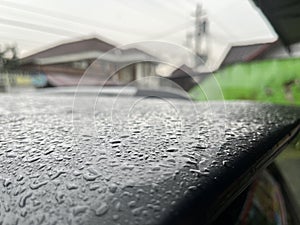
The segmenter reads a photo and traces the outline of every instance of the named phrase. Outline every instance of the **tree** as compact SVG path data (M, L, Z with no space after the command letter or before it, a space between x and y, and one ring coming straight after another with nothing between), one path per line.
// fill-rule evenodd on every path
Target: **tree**
M0 72L8 72L17 70L19 66L19 60L16 46L6 46L4 49L0 48Z

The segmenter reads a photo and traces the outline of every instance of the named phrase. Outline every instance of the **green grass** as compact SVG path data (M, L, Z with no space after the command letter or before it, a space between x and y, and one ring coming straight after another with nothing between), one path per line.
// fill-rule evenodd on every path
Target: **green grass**
M291 58L289 59L259 61L255 62L238 64L228 67L217 72L214 77L210 77L198 86L194 87L190 92L193 99L201 101L207 100L207 95L209 100L253 100L265 102L269 102L283 104L293 104L300 105L300 58ZM218 84L221 89L223 96L220 93L220 89L218 89Z

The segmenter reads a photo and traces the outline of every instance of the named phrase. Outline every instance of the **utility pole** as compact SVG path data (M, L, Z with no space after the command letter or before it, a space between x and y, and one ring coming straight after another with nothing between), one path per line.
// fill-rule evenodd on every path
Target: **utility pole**
M196 57L195 58L195 66L198 66L200 62L199 61L198 57L199 57L204 61L208 60L207 59L207 51L204 51L203 47L203 43L205 39L205 35L207 32L207 21L205 17L204 18L204 13L200 4L197 4L195 14L195 30L194 37L195 45L194 43Z
M200 48L201 32L200 28L202 20L201 19L201 15L202 9L201 5L197 4L195 14L195 35L194 33L195 37L194 36L195 44L195 51L196 55L199 55Z
M6 90L5 79L3 71L4 71L3 66L4 68L4 57L3 59L4 54L1 50L1 45L0 47L0 92L6 92Z

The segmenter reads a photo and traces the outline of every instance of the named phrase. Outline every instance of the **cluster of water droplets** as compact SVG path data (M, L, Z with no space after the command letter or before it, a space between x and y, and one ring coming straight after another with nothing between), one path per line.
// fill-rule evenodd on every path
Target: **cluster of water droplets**
M232 160L244 151L251 151L251 147L261 137L280 125L289 123L298 116L289 114L282 118L282 112L274 112L264 105L258 107L248 103L244 105L229 105L229 113L224 111L222 105L195 105L182 102L175 102L175 108L154 100L145 101L131 109L132 99L122 99L113 109L118 114L112 113L110 99L103 99L99 106L86 105L85 98L79 99L86 108L86 114L76 112L76 108L71 108L73 98L38 97L28 105L14 97L6 97L10 99L2 99L1 113L0 150L0 224L100 224L133 224L150 223L160 219L161 215L170 213L181 199L200 188L206 178L213 179L212 173L216 168L233 167ZM242 140L235 145L227 144L236 139ZM91 107L94 113L90 115ZM215 107L213 112L210 107Z

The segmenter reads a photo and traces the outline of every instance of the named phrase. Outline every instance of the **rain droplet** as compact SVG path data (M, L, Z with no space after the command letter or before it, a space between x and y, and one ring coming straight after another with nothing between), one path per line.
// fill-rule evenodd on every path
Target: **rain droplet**
M5 180L4 178L3 185L4 187L8 187L11 183L12 184L11 180L6 178Z
M119 202L117 202L115 206L115 208L117 211L121 211L121 203Z
M19 205L21 208L25 207L27 199L31 197L32 196L32 192L30 192L20 198Z
M128 205L130 208L134 208L136 206L136 202L134 201L130 201L128 204Z
M57 194L56 192L55 198L59 204L63 203L64 201L63 197L64 199L64 194L60 192L58 192Z
M137 208L136 208L132 210L132 214L135 216L139 216L140 215L143 208L144 207L139 207Z
M39 183L33 182L30 184L30 188L34 190L39 188L47 184L49 182L46 181L44 181Z
M119 219L119 215L115 214L114 216L113 214L113 220L116 221Z
M80 214L85 213L88 208L87 206L77 206L73 208L73 215L76 216Z
M104 202L102 203L101 203L99 207L95 210L95 214L98 216L103 216L107 212L109 208L107 204Z
M179 149L176 147L174 146L169 147L166 151L169 152L177 152Z
M66 186L68 190L73 190L78 188L78 186L74 183L67 183Z
M109 189L111 193L115 193L117 189L117 185L116 184L112 184L109 188Z
M52 176L51 177L52 181L53 180L57 178L61 175L67 172L62 171L58 171L57 173Z
M86 181L93 181L100 175L90 174L84 174L83 177Z

